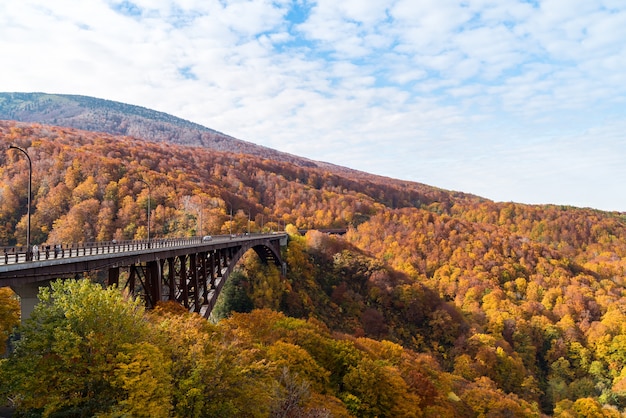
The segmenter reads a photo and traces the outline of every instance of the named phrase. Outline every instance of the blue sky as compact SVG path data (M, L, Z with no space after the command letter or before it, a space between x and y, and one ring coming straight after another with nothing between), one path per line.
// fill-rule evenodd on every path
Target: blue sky
M134 104L170 113L245 140L290 153L390 177L476 194L497 201L562 204L626 212L626 3L622 0L557 0L535 1L507 0L319 0L126 0L122 1L22 0L0 2L0 91L82 94Z

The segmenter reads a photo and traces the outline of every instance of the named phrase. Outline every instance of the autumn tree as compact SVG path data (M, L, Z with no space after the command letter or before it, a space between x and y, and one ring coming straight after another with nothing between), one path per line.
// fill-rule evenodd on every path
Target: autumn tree
M159 348L148 341L150 331L139 300L129 300L116 288L103 289L87 280L54 281L49 288L42 288L39 295L40 300L29 318L19 330L20 340L16 342L15 350L2 365L3 391L18 401L18 409L23 412L30 411L47 416L63 414L75 416L169 416L171 402L170 361Z
M6 343L8 338L20 321L20 308L19 303L15 294L9 287L2 287L0 290L0 356L4 354L6 350Z

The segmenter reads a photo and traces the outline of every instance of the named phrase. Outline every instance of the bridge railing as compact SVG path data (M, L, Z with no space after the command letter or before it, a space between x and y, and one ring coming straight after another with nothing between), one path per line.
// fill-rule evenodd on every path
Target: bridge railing
M150 249L154 249L197 244L202 242L202 237L192 237L188 238L173 238L141 240L92 242L68 244L44 245L34 246L29 249L25 246L0 247L0 265L5 264L10 264L66 258L94 255L103 254L108 254Z

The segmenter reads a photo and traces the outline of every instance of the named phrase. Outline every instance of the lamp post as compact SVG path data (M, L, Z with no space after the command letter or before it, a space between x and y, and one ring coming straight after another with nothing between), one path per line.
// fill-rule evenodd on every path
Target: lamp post
M229 206L230 210L230 214L229 231L229 236L232 237L232 229L233 217L233 213L232 204L229 202L227 202Z
M27 252L27 258L29 261L32 257L32 250L30 246L30 230L31 208L31 199L32 177L32 163L31 159L28 154L24 149L14 145L10 145L8 149L15 149L23 153L27 158L29 166L29 180L28 184L27 215L27 236L26 240Z
M149 183L142 179L139 179L139 183L140 182L146 185L148 189L148 198L147 219L147 230L148 248L150 248L150 222L151 202L151 189Z
M202 196L199 196L200 201L199 218L199 224L198 228L199 232L199 236L202 237L203 235L203 209L204 205Z

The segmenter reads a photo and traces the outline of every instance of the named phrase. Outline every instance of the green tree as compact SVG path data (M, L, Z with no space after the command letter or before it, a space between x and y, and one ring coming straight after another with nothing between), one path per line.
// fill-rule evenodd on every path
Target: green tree
M15 294L9 287L0 288L0 355L4 354L6 350L6 342L13 329L19 324L20 318L20 306Z
M254 307L253 301L249 296L246 290L246 277L239 271L233 271L224 285L217 302L212 312L212 317L219 319L225 318L229 316L231 312L250 312Z
M105 416L169 416L170 402L169 361L163 357L159 348L148 341L149 327L139 300L130 300L115 288L102 289L100 285L84 280L53 281L50 288L42 288L39 295L40 302L20 330L21 339L17 342L15 350L2 365L4 390L14 399L18 399L18 410L35 412L44 416L74 416L78 417Z

